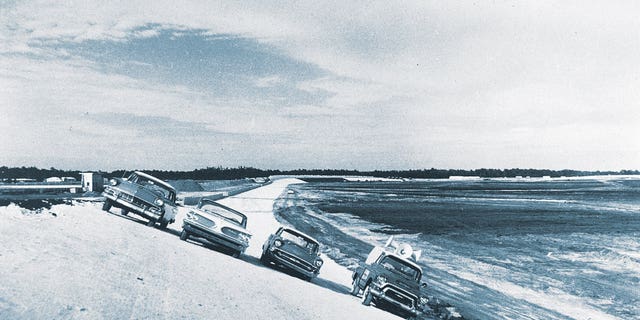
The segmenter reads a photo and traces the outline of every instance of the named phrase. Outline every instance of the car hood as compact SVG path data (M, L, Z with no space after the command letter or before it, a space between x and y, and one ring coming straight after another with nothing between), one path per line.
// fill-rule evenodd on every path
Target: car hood
M190 212L191 211L200 215L206 218L215 222L217 230L223 228L221 227L226 227L231 228L249 235L250 236L252 235L250 231L240 225L234 224L216 215L211 214L203 210L195 208L190 208ZM188 220L186 217L184 220Z
M282 245L279 249L287 252L293 254L309 263L313 264L313 263L316 259L318 256L315 254L310 254L308 250L292 243L285 241L284 241Z
M375 270L378 275L384 275L387 279L387 283L392 284L400 288L405 290L418 296L420 295L420 286L418 282L414 280L408 279L392 271L388 270L383 267L379 265L370 266Z
M155 193L150 190L143 187L143 186L126 181L123 180L117 185L112 188L121 190L120 191L128 193L148 203L153 204L156 199L160 198L167 204L172 204L168 200Z

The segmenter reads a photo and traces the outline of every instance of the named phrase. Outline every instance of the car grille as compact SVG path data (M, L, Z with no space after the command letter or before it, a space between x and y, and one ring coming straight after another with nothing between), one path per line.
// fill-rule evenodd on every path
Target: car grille
M395 301L400 304L405 305L411 308L415 306L416 297L413 295L403 290L391 285L386 285L382 290L388 298Z
M203 216L198 214L197 217L197 223L207 228L211 228L211 227L215 226L215 222Z
M147 208L154 207L154 206L143 200L137 197L130 197L133 199L128 201L130 201L136 205L142 207L146 209Z
M138 207L142 208L143 210L147 210L147 209L153 212L157 213L161 210L159 208L139 198L127 193L114 190L110 189L109 188L107 192L112 194L120 199L133 204Z
M309 271L313 271L315 270L314 266L292 254L289 253L281 250L276 250L275 253L278 256L284 259L305 270Z
M221 230L223 233L229 236L234 237L239 237L239 231L227 227L223 227Z

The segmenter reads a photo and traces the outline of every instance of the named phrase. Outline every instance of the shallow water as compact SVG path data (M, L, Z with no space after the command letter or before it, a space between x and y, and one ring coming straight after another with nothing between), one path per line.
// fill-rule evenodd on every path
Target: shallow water
M325 246L325 252L351 268L364 258L373 245L383 243L390 233L424 251L421 260L429 293L453 304L469 319L640 319L640 241L640 180L627 178L620 179L536 180L531 179L454 181L444 180L397 182L357 182L311 183L291 186L295 193L287 195L276 204L276 214L301 229L317 237Z

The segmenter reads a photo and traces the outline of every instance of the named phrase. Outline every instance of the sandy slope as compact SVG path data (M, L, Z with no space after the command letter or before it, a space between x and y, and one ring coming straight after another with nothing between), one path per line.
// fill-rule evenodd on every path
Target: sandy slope
M180 241L177 235L182 223L177 222L166 232L145 226L141 220L121 216L113 209L114 214L107 214L100 210L101 203L80 203L74 206L58 205L41 214L24 214L20 208L13 206L0 208L0 319L77 319L343 319L348 316L352 319L398 319L392 315L374 308L361 306L358 300L347 293L348 272L329 261L320 277L311 283L260 265L256 257L265 238L277 225L271 214L273 201L293 180L279 180L270 185L221 201L225 204L243 211L249 216L249 227L255 234L247 254L239 260L193 243Z

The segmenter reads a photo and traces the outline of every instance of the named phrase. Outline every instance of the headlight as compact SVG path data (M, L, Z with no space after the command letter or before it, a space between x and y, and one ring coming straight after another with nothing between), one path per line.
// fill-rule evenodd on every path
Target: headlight
M223 233L227 235L238 239L246 243L248 243L249 239L250 239L251 235L235 229L227 227L222 227L221 230Z
M239 234L239 235L243 242L248 243L250 239L250 235L242 233Z
M154 201L154 205L155 204L158 206L162 206L164 205L164 201L162 199L158 198Z
M110 185L115 186L119 183L118 182L116 179L110 179Z
M278 247L282 246L282 241L280 239L276 239L274 242L274 244L277 248Z
M319 268L320 267L323 265L323 261L321 260L316 260L315 262L315 266Z
M380 276L376 277L374 282L378 285L381 286L385 284L386 282L387 284L387 278L383 276Z

